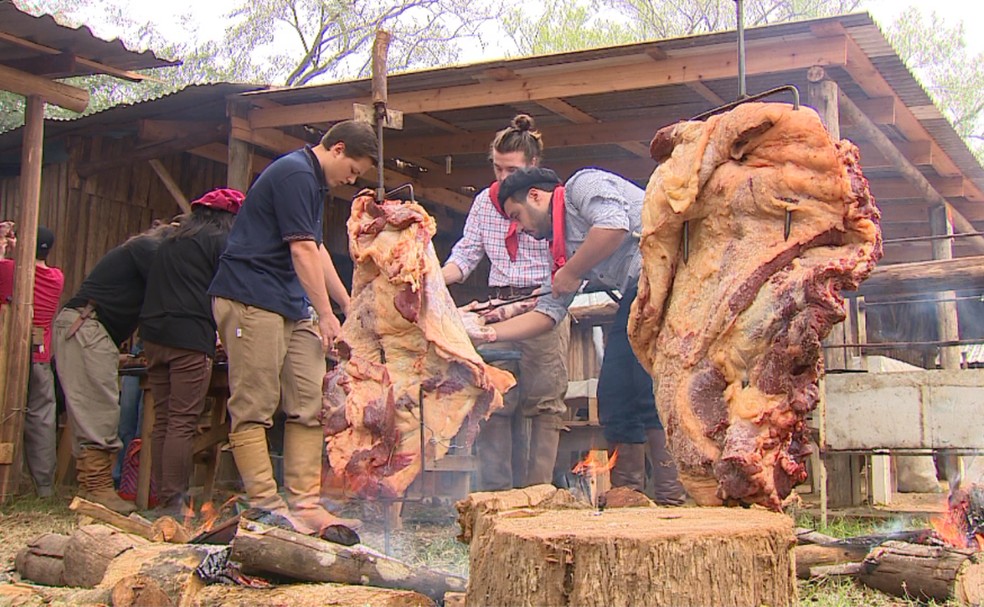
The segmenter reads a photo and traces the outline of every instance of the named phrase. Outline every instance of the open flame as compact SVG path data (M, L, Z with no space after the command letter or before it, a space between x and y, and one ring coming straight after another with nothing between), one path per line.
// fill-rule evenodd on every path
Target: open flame
M966 487L961 484L956 486L950 493L947 499L947 509L943 516L933 518L930 523L939 538L949 545L957 548L979 550L984 549L984 486L973 484Z
M609 456L605 450L592 450L588 452L584 459L577 463L572 469L572 473L583 479L584 491L587 495L588 500L592 507L598 507L598 500L600 492L598 479L601 474L610 471L614 466L618 457L618 448Z

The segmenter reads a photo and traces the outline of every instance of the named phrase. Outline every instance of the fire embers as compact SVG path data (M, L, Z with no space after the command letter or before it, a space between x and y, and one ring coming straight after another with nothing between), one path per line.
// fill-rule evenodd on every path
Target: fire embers
M640 360L654 378L656 401L681 478L689 494L701 505L759 504L778 511L794 486L804 479L809 437L803 419L816 405L822 365L822 340L845 315L842 290L856 289L882 255L878 213L859 168L857 148L848 141L832 142L814 110L779 104L748 103L703 122L683 122L659 131L652 148L661 163L649 181L643 212L642 271L629 325L629 337ZM682 259L686 232L688 261Z
M946 513L941 517L932 519L931 523L938 536L947 544L959 548L967 548L975 550L984 550L984 486L973 484L968 486L958 485L948 496Z
M355 263L351 303L337 344L341 362L325 377L323 422L328 443L328 460L335 477L348 489L368 498L401 496L426 463L442 458L461 429L465 445L477 434L478 422L502 405L502 394L516 383L511 374L485 365L468 338L458 312L445 286L431 240L436 229L434 221L419 204L394 201L376 202L371 195L359 195L353 202L348 228L351 255Z

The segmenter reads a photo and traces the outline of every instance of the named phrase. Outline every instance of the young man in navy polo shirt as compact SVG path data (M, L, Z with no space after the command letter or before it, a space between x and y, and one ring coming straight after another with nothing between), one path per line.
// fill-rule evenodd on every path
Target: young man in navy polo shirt
M210 289L218 332L228 354L231 396L228 405L231 423L229 442L252 507L257 507L287 515L301 532L313 532L332 524L358 525L357 521L337 519L320 505L320 481L324 438L319 418L322 404L322 381L326 371L325 357L340 329L331 300L345 313L350 298L322 241L324 206L332 187L352 183L375 164L377 145L374 131L369 124L346 121L333 126L318 145L291 152L267 166L250 189L229 238ZM284 481L287 503L278 494L265 434L280 403L286 415L284 443Z

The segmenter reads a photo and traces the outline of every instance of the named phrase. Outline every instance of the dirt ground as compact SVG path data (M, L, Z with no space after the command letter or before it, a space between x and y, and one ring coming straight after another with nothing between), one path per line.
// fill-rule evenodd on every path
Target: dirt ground
M361 535L364 543L383 552L388 546L391 555L411 563L466 576L468 571L468 547L455 540L458 530L453 507L449 504L434 505L406 504L402 529L389 531L388 536L382 522L382 508L373 505L351 506L345 509L344 515L361 517L367 523ZM14 500L0 509L0 584L15 582L14 555L30 540L46 532L68 533L77 525L76 516L67 509L70 497L46 499L24 498ZM849 580L828 580L817 582L801 582L799 586L799 607L853 607L861 605L869 607L956 607L956 603L941 604L899 600L860 586ZM885 529L887 525L920 524L921 518L892 517L889 512L875 517L839 516L835 513L828 527L820 530L831 535L846 537ZM65 592L59 589L45 589L40 598L36 597L29 602L19 602L0 596L0 607L32 607L46 605L59 606L66 605L63 599ZM818 527L811 509L802 509L793 513L799 525ZM908 501L913 501L911 510L930 509L931 497L906 499L901 505L908 509Z

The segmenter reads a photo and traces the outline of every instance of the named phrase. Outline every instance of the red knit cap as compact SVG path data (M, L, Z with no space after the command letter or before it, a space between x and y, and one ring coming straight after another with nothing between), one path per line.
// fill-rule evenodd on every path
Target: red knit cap
M237 214L241 207L245 198L244 194L238 190L229 188L218 188L207 193L200 198L191 202L191 206L198 205L202 205L219 210L225 211L233 214Z

